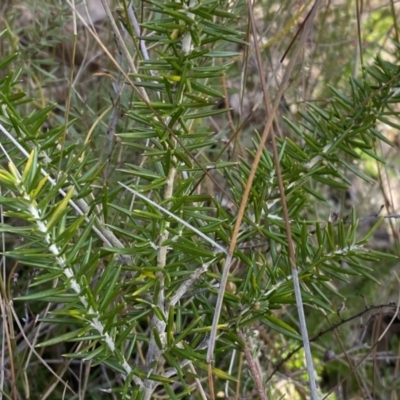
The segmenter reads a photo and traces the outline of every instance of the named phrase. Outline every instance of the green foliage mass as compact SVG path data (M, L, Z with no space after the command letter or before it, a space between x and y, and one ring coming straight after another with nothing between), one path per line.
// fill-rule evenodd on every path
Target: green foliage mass
M137 52L136 69L127 72L123 63L119 69L111 103L104 95L100 112L109 116L108 126L94 129L92 138L83 134L85 116L73 108L68 116L61 117L55 105L40 107L21 91L21 72L12 69L22 54L10 53L0 61L0 110L2 161L0 202L6 219L0 228L3 233L20 236L20 244L3 249L9 263L17 261L12 270L36 271L23 294L6 287L6 279L2 278L2 296L13 303L14 312L22 313L22 304L30 304L43 327L52 327L52 332L34 343L37 351L61 344L63 358L90 362L91 367L104 366L112 378L100 387L124 398L148 399L157 391L171 398L183 398L197 390L193 380L207 375L206 353L221 276L244 191L261 137L252 135L252 145L236 160L214 153L220 138L208 120L223 117L230 109L216 107L218 99L224 97L219 77L227 75L238 54L237 47L247 45L245 33L236 27L240 9L215 0L197 2L146 1L142 4L149 18L140 25L145 34L138 35L129 16L133 9L121 0L119 22L134 45L125 47L128 54ZM357 275L376 281L370 265L386 255L365 247L380 221L368 232L359 236L356 211L347 219L325 221L310 217L313 207L327 206L326 186L343 191L351 186L350 174L371 181L361 166L364 155L384 163L375 148L380 141L392 144L377 127L378 121L399 129L398 114L394 106L399 101L400 67L377 56L374 63L364 67L362 78L349 78L346 93L332 87L330 105L324 108L311 104L301 114L300 124L286 118L287 137L278 138L278 148L303 301L311 308L329 313L342 296L334 284ZM260 325L269 332L278 332L293 344L302 339L296 325L275 312L295 303L286 232L276 170L269 146L264 147L240 229L227 291L224 298L212 371L220 386L226 381L234 387L238 379L239 363L230 368L226 355L241 352L247 344L238 332L248 333ZM218 189L206 190L206 181ZM24 387L18 378L17 388ZM116 123L118 113L124 116ZM148 55L142 48L152 49Z

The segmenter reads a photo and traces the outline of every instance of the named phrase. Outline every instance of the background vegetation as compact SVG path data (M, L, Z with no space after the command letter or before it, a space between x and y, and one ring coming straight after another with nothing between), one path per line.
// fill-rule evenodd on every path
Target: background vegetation
M85 4L48 0L1 3L0 22L0 189L2 248L0 393L7 399L183 398L188 399L228 398L237 399L397 399L400 392L399 371L398 265L399 91L400 87L398 9L396 2L333 2L189 0L185 1L89 1Z

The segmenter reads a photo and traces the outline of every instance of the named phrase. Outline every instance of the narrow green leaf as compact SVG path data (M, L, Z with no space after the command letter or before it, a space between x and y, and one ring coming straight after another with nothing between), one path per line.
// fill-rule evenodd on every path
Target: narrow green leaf
M221 379L233 382L237 382L238 381L236 378L222 370L217 368L212 367L212 371L213 375ZM198 362L200 361L195 361L194 364L198 366L202 369L206 371L208 369L208 365L206 363Z
M269 327L283 334L300 341L302 340L301 336L299 336L295 329L294 329L287 324L283 321L275 316L271 314L265 314L263 318L261 318Z
M54 296L59 295L64 293L65 289L61 288L53 288L51 289L43 290L39 292L32 293L27 295L21 296L13 300L20 301L27 301L43 299L49 298L50 296Z
M57 207L53 212L50 218L47 223L47 230L50 231L53 227L55 224L59 222L63 215L67 210L67 207L70 199L71 199L74 192L74 188L72 187L61 202L59 203Z
M185 240L185 242L182 237L178 242L170 241L163 243L163 245L167 245L167 244L174 248L176 250L185 254L186 254L205 257L212 258L214 257L214 253L203 248L196 244Z
M0 62L0 69L5 69L6 66L10 64L13 60L17 58L18 54L19 53L14 53L8 56L3 56ZM3 30L2 32L4 32Z
M235 57L240 56L240 53L231 51L212 51L204 55L204 57L215 58L224 58Z
M348 163L342 159L339 161L348 169L365 181L369 183L374 183L374 180L366 175L352 164Z
M55 337L48 340L40 343L35 346L36 347L45 347L52 346L56 344L71 341L71 339L75 339L80 338L80 342L81 341L87 340L79 337L85 332L86 328L83 331L82 328L77 330L65 333L65 334L55 336Z

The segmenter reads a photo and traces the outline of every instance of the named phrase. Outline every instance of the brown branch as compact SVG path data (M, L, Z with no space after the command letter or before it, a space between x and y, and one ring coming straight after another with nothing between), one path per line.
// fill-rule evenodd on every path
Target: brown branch
M261 397L258 397L262 400L268 400L263 384L262 379L254 361L253 357L249 348L245 345L243 350L252 376L257 389L257 394ZM242 339L244 343L246 343L246 339L243 333L239 330L237 330L237 332L238 336Z
M299 320L301 334L303 339L311 399L317 400L317 391L313 364L309 342L308 333L305 319L303 302L301 292L296 261L294 246L292 238L290 222L286 196L283 181L279 156L274 131L271 135L271 140L274 158L274 162L278 184L287 241L287 246L292 273L294 290ZM306 38L307 31L310 27L317 11L318 0L316 0L302 25L298 31L298 34L301 34L299 42L295 49L287 67L279 89L273 105L272 105L267 91L267 87L264 75L261 57L259 48L255 41L255 50L257 63L259 70L263 98L268 117L266 125L266 130L267 136L272 125L273 118L276 112L277 100L280 100L288 85L289 78L295 62L304 43ZM256 37L255 22L250 0L248 0L248 7L254 39ZM258 151L262 150L265 142L261 141ZM255 158L254 165L253 166L257 167L259 159ZM287 55L285 53L282 59Z

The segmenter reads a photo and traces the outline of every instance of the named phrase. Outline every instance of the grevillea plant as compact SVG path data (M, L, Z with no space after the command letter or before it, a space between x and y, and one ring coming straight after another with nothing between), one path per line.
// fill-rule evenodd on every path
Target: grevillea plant
M324 221L306 219L314 205L327 202L320 188L328 186L342 190L350 187L348 172L369 179L356 164L365 154L383 162L375 150L378 140L391 144L376 127L377 120L399 127L391 104L399 99L400 67L377 58L375 64L365 68L363 79L349 79L348 95L332 87L331 105L323 109L313 105L302 113L300 125L287 120L288 137L277 139L277 158L256 133L242 157L233 161L214 152L228 132L216 132L208 119L224 115L229 110L215 106L224 95L219 83L237 57L237 46L248 46L251 38L237 28L238 16L248 8L220 1L141 1L143 15L140 21L132 4L121 0L118 17L111 22L119 53L115 59L110 49L103 49L115 66L113 97L102 113L87 135L77 109L63 119L53 114L54 105L43 108L31 103L19 88L19 74L10 69L17 53L1 61L0 114L2 165L0 172L2 218L1 233L19 236L18 244L3 249L2 307L27 345L19 345L10 333L8 364L16 381L3 387L6 393L25 387L10 359L25 349L40 358L44 350L62 345L62 356L72 365L76 359L89 366L88 376L104 373L93 393L100 390L131 399L150 399L157 394L166 398L205 398L221 388L230 396L242 382L241 374L251 375L252 381L240 389L261 397L273 392L273 380L262 388L262 378L245 366L238 355L252 347L252 332L260 326L301 343L302 335L294 323L277 316L275 310L295 304L294 280L298 281L302 302L325 313L332 312L331 298L341 297L332 282L358 274L375 280L367 262L379 260L381 254L365 247L374 229L360 238L356 213L346 220ZM260 145L262 151L246 201L233 252L229 250L245 189ZM11 279L18 272L27 276L23 294L12 286ZM58 382L70 398L76 391L58 370ZM291 237L287 235L280 182L283 186ZM293 245L297 271L293 276L288 246L289 239ZM23 321L23 304L30 304L31 316ZM221 286L221 276L228 267L227 280ZM318 394L311 388L312 399Z

